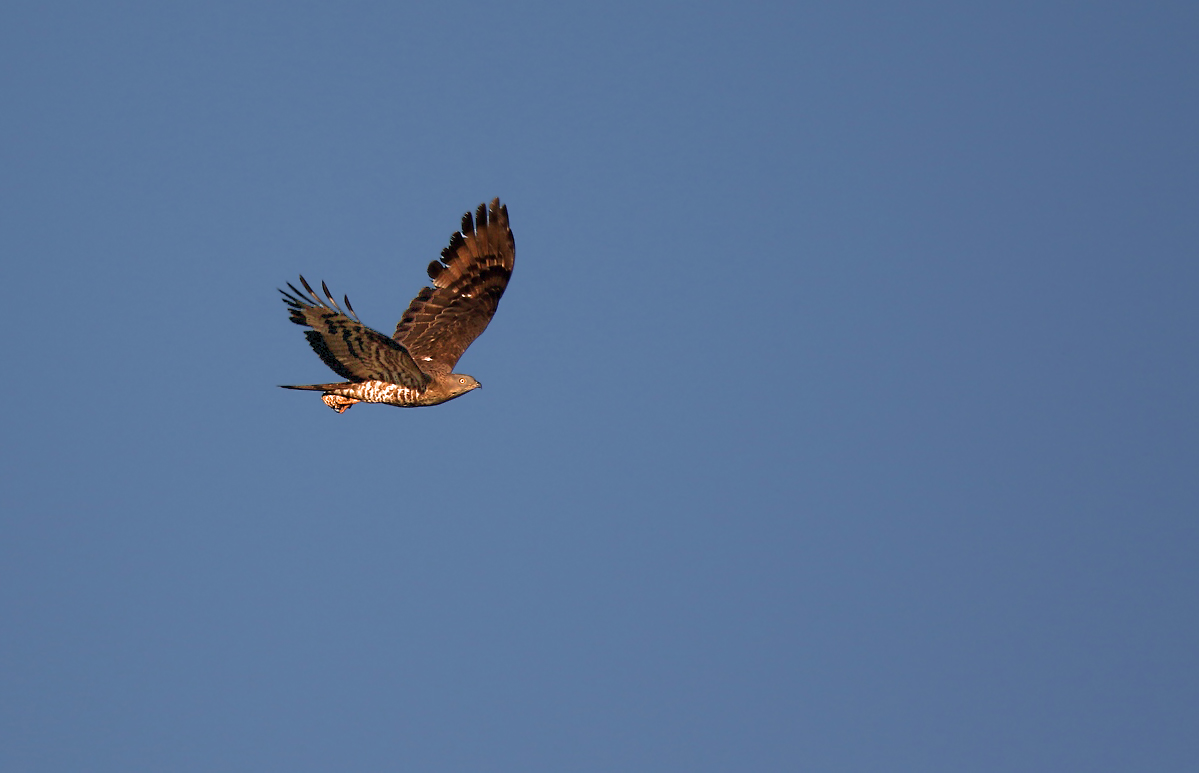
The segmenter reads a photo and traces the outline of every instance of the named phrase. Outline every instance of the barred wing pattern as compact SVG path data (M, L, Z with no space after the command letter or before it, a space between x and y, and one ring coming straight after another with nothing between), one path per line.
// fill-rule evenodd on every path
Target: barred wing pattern
M300 280L308 295L288 283L291 293L281 291L290 310L290 318L294 323L311 327L305 334L311 346L325 364L342 377L350 381L382 381L400 385L423 392L431 379L414 361L407 349L398 342L362 324L345 297L347 312L343 312L331 295L326 284L322 283L326 298L321 300L301 275Z
M488 205L480 205L473 219L469 211L463 217L461 230L453 235L440 260L429 263L428 274L435 286L423 289L413 300L397 325L393 339L413 356L422 370L449 374L467 347L487 328L513 271L515 249L506 206L501 205L497 197Z

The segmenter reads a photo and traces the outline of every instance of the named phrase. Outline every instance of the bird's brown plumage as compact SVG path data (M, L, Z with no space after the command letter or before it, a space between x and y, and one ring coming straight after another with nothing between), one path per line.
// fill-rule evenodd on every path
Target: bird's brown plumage
M461 230L453 235L440 260L431 262L427 271L435 286L424 288L411 302L390 338L364 325L355 314L346 296L344 312L323 283L324 300L300 277L305 293L288 283L291 292L281 291L294 323L312 328L304 333L315 352L346 382L285 387L324 391L323 400L339 412L360 401L407 406L433 405L448 400L480 386L472 377L451 372L464 351L487 328L512 273L515 251L506 208L495 198L489 205L480 205L473 218L468 211L463 217Z

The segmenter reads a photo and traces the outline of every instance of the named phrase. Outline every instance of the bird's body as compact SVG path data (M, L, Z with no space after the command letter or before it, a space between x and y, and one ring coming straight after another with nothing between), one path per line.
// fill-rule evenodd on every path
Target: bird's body
M375 380L285 387L292 389L303 389L323 392L322 398L327 405L341 412L356 402L379 403L402 407L416 407L437 405L481 386L476 380L464 374L448 374L449 378L433 380L423 392L393 383Z
M281 291L295 323L312 328L304 334L323 362L347 381L284 387L322 392L323 402L341 414L358 401L408 407L438 405L482 386L472 376L452 372L454 365L471 342L487 327L508 282L514 263L514 244L506 209L496 198L489 205L480 205L473 220L469 212L463 217L461 230L453 235L440 260L429 264L428 273L435 287L426 287L413 299L390 338L362 324L345 298L346 312L341 309L323 283L324 300L300 277L306 294L289 284L292 293Z

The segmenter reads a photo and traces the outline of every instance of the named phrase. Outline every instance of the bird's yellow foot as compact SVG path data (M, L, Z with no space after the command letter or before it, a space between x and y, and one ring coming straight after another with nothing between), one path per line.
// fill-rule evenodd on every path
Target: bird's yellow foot
M337 412L341 414L354 404L361 401L355 399L326 393L321 396L324 403Z

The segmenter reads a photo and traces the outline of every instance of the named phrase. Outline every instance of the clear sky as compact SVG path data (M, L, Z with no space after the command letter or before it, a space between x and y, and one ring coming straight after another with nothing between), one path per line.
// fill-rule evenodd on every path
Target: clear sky
M0 543L0 771L1193 771L1199 768L1199 357L1199 5L1192 3L529 3L208 2L7 3L0 22L0 253L6 306ZM312 395L275 386L333 379L288 318L275 290L301 273L349 296L364 322L389 333L465 211L496 195L508 204L517 245L516 272L492 325L459 363L485 387L435 409L360 405L339 417Z

